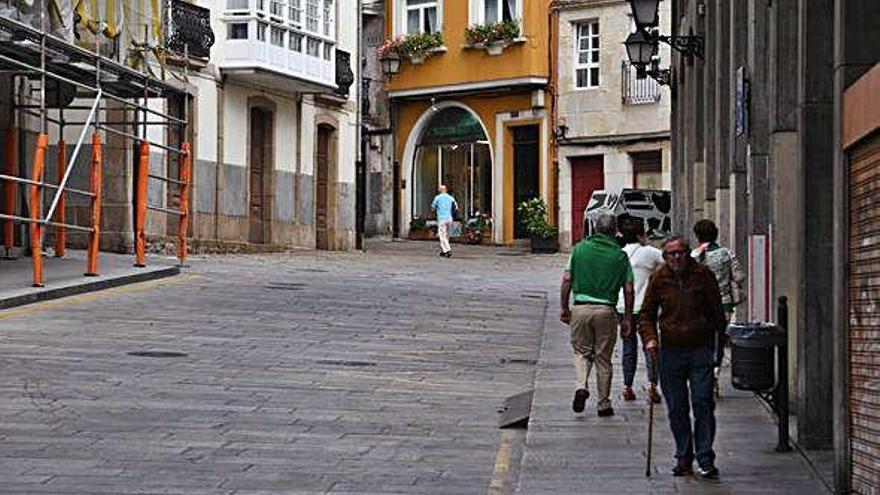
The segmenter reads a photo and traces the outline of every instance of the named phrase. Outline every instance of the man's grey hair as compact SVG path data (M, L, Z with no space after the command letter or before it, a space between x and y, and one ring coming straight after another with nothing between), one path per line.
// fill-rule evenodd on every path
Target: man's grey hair
M617 233L617 223L616 218L613 214L603 213L598 215L595 221L595 228L596 232L613 236Z
M684 235L675 233L669 236L664 239L661 245L663 249L670 243L681 240L687 250L691 247L689 245L688 238Z

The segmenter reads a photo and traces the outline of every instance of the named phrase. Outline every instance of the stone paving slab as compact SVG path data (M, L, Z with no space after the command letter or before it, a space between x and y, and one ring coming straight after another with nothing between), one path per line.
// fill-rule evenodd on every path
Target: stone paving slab
M798 452L776 453L776 426L772 418L752 394L733 390L729 385L728 368L724 370L724 390L716 408L717 430L715 446L721 479L716 482L689 477L675 478L668 473L673 464L674 443L668 425L664 403L655 407L652 476L645 478L648 406L641 388L647 382L642 355L635 385L639 400L625 403L619 396L622 385L619 341L614 356L613 406L617 415L602 419L596 415L595 372L590 378L591 395L584 413L576 414L571 411L574 378L568 327L558 322L556 311L548 312L535 381L535 392L517 492L522 495L555 494L606 494L637 493L666 494L826 494L827 489Z
M133 256L111 253L99 253L99 276L87 277L83 275L86 267L86 252L81 250L69 250L64 258L44 256L44 287L32 287L32 262L30 257L21 256L14 259L0 259L0 310L12 307L115 287L123 285L162 278L179 274L181 269L175 265L176 259L158 256L147 257L147 267L138 268L133 266Z

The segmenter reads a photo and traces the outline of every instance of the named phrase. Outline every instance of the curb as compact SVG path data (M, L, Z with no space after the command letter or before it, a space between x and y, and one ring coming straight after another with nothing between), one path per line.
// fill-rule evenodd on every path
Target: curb
M41 290L26 294L0 299L0 310L82 294L113 288L126 285L178 275L181 271L179 267L173 266L116 277L96 280L79 284Z

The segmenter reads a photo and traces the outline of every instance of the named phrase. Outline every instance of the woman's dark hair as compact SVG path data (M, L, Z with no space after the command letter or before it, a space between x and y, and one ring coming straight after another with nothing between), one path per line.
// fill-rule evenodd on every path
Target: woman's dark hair
M619 218L620 230L623 236L625 243L630 244L639 242L639 236L645 235L644 223L642 219L626 215Z
M693 230L698 241L702 243L709 242L713 242L717 241L718 235L718 228L711 220L703 219L695 223Z

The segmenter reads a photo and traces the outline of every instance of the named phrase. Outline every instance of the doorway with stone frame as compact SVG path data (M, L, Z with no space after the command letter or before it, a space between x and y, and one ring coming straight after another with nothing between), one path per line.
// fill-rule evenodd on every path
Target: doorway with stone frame
M334 150L335 127L327 124L318 124L316 147L316 165L315 178L316 182L315 201L315 231L316 249L326 250L331 248L331 217L333 210L330 203L333 196L332 171L335 167Z

